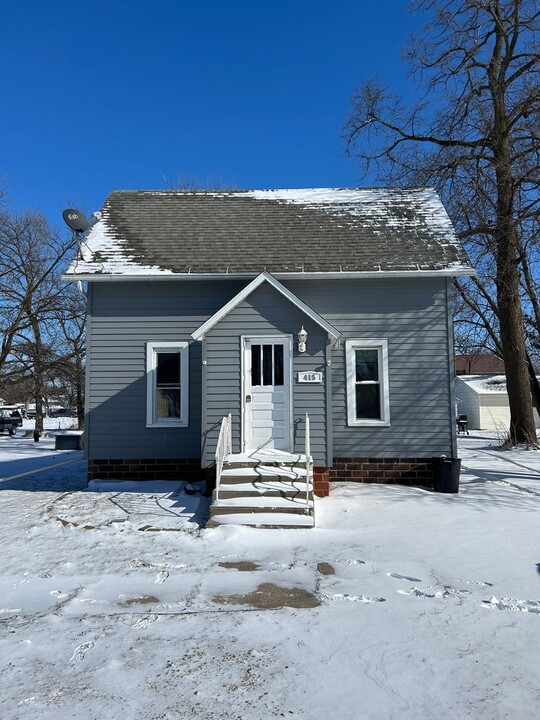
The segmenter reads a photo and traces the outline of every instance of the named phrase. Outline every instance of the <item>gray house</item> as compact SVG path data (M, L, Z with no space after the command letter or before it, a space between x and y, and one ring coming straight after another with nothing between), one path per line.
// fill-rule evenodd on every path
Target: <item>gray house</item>
M279 468L287 455L306 456L306 415L309 426L309 452L314 464L315 493L327 495L329 480L431 484L431 456L455 456L452 323L450 307L451 277L474 273L435 191L428 188L402 189L375 188L205 192L163 191L112 191L64 278L88 283L88 351L86 445L90 478L192 478L215 472L218 441L223 454L245 460L259 453L275 454Z

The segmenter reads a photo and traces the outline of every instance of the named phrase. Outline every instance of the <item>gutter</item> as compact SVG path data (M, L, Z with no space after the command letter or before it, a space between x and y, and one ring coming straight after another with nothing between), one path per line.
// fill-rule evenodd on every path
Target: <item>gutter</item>
M272 272L273 277L284 280L311 279L315 280L334 279L404 278L437 277L477 276L477 272L473 267L452 268L441 270L384 271L359 271L319 272ZM124 273L112 274L98 273L76 274L62 274L61 279L66 282L84 282L161 281L235 279L247 279L252 280L261 273L254 271L249 273L181 273L131 274Z

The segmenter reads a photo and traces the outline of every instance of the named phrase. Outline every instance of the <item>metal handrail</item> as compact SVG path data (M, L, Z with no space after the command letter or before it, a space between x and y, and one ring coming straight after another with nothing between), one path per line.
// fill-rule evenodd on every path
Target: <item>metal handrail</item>
M310 507L309 504L309 493L310 481L312 481L313 468L313 464L311 456L310 441L310 423L309 416L306 412L305 419L305 446L306 468L306 513L309 514Z
M228 415L223 417L218 438L215 455L216 478L215 499L216 503L219 499L219 492L221 476L225 459L232 451L232 415L230 412Z

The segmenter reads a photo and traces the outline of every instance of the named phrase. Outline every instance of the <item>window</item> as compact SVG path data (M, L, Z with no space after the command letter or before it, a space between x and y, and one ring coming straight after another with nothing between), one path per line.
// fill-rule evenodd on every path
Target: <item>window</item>
M377 339L363 339L346 341L347 402L348 425L367 426L390 426L390 416L388 378L388 347L387 340Z
M188 421L189 348L187 343L161 342L163 343L152 342L147 344L147 427L155 427L188 426Z
M251 387L264 386L284 386L284 344L279 342L275 344L251 344Z

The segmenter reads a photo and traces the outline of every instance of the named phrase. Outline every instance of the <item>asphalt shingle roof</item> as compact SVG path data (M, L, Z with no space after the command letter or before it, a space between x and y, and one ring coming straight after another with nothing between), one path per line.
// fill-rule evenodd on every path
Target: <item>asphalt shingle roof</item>
M401 272L422 270L461 274L471 271L468 259L436 192L430 188L374 188L247 191L115 191L110 194L101 210L101 217L88 233L82 252L69 268L67 276L98 275L244 274L254 275L266 270L272 273Z

